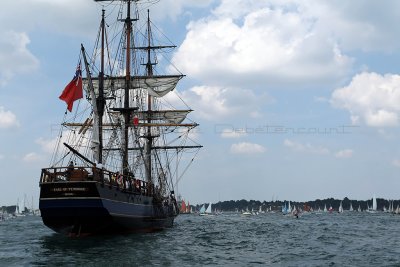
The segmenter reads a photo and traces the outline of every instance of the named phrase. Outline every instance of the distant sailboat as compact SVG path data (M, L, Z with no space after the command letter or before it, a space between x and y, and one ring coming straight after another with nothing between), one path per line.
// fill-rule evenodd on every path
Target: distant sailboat
M210 214L212 214L212 204L210 203L205 211L205 213L209 215Z
M338 212L341 213L343 212L342 202L341 200L340 205L338 209Z
M284 215L287 214L288 210L285 202L283 207L282 205L282 212Z
M372 210L375 211L377 211L377 201L375 196L374 194L373 199Z
M184 200L182 200L181 204L180 213L186 213L186 208L187 210L186 204Z
M200 215L205 215L205 211L206 209L204 203L200 209L199 214Z
M357 210L359 212L361 212L362 211L360 205L359 206Z
M262 210L262 206L260 204L258 213L266 213Z
M189 201L187 205L184 200L181 201L180 214L187 214L191 213L190 210L190 206Z
M271 206L269 206L269 212L271 213L275 213L275 211L273 211Z
M372 200L372 204L371 208L367 202L367 212L371 213L375 213L377 210L377 203L375 195L374 195Z
M326 207L326 203L324 206L324 212L327 212L328 211Z
M330 212L328 213L331 213L333 212L333 209L331 205L328 211Z
M353 207L351 202L350 201L350 206L349 211L353 211Z
M206 210L205 208L205 205L203 205L201 209L199 214L200 216L213 215L212 212L212 205L210 202L208 206Z
M18 198L15 212L14 216L15 215L17 217L21 217L26 215L24 213L25 209L24 202L20 202Z

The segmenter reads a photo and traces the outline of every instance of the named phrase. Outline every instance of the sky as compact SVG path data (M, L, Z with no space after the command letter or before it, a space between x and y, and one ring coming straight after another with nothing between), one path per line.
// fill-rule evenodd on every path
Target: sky
M378 1L356 0L203 0L161 0L150 8L153 20L178 47L172 56L172 62L186 77L175 90L193 110L191 118L200 124L195 135L196 141L204 146L177 188L183 198L193 203L213 202L238 199L303 201L329 197L367 200L375 194L378 198L399 199L400 176L400 30L398 23L400 16L400 2L395 0ZM74 74L81 42L90 48L94 46L102 5L89 0L15 0L2 3L0 17L0 205L12 205L25 196L37 206L39 194L39 179L41 168L49 166L52 150L52 143L67 106L57 98Z

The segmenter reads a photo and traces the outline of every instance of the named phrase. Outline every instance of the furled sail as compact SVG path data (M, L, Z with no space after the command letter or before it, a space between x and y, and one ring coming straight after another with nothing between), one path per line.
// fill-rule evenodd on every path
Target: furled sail
M143 122L144 121L150 120L155 121L162 121L166 123L177 124L179 124L183 122L187 116L192 110L161 110L157 111L151 111L150 113L146 111L143 111L133 112L132 116L137 116L138 120ZM117 121L120 114L119 112L110 112L109 114L113 117L115 121Z
M139 88L143 88L147 90L149 94L155 97L162 97L174 89L181 78L180 76L173 76L171 77L153 77L144 79L140 79L136 80L138 81Z
M156 120L161 120L166 122L178 124L184 121L187 115L192 110L173 110L169 111L154 111L150 114L146 112L137 112L139 120L149 120L147 119Z
M162 97L174 90L177 84L184 75L164 75L162 76L137 76L131 77L130 82L129 89L140 89L147 90L150 95L156 97ZM109 88L109 90L120 90L125 88L125 83L126 77L117 76L119 77L105 77L104 82L105 88ZM95 92L98 93L98 89L99 83L98 78L92 78L92 81ZM88 88L88 79L83 79L84 88Z

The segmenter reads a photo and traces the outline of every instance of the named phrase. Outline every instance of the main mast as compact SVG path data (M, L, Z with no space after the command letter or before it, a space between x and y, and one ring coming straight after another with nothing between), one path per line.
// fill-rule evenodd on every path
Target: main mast
M131 63L131 50L130 52L131 44L132 22L130 17L131 9L131 0L127 0L127 15L125 20L126 40L126 75L125 79L124 98L124 127L123 142L124 140L123 147L123 156L122 163L123 173L127 176L129 168L128 163L128 153L129 145L128 134L130 118L129 105L129 94L131 74L131 69L130 71Z
M151 171L152 169L151 154L153 138L151 134L151 129L150 125L147 129L147 133L145 151L145 158L146 180L149 182L153 181L152 180L152 175ZM148 78L153 76L153 69L151 59L151 29L149 11L148 9L147 30L147 40L148 44L147 51L147 57L146 70ZM152 97L149 93L148 96L148 112L147 116L148 118L147 123L151 123L152 101L153 101Z

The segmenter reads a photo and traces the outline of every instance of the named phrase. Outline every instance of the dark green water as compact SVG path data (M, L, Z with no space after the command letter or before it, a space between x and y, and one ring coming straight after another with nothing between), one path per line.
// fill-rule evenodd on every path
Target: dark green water
M209 217L190 215L181 215L177 218L174 228L158 233L71 239L56 234L42 224L40 217L26 217L0 222L0 266L400 266L400 216L383 213L309 214L297 219L279 214L261 214L257 216L243 217L237 214L225 214Z

